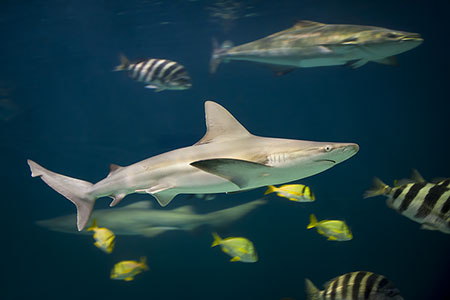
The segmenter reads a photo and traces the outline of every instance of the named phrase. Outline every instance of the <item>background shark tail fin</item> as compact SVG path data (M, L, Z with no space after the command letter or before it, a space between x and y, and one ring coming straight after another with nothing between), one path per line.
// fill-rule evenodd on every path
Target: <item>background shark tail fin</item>
M77 227L80 232L86 225L91 215L96 198L89 194L93 184L86 181L81 180L58 174L44 168L38 164L31 160L27 160L32 173L32 177L39 177L52 188L75 204L77 211Z
M222 59L220 56L221 54L226 53L227 49L231 48L227 45L231 45L231 42L226 42L225 41L223 45L219 45L218 41L214 38L212 39L213 47L213 51L210 62L210 73L213 74L215 73L218 67L222 61Z

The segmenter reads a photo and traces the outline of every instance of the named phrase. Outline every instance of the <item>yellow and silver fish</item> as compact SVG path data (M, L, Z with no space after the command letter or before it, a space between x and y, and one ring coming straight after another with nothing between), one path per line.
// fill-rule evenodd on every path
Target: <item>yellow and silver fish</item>
M292 201L301 202L311 202L315 201L315 197L309 187L301 184L289 184L287 185L283 185L279 187L274 187L276 186L269 185L267 191L266 189L265 195L275 192L278 196L286 198Z
M96 247L109 254L113 251L115 244L115 234L110 230L106 228L102 227L98 227L97 221L95 218L92 226L87 228L86 230L89 231L94 231L94 235L93 236L96 241L94 244Z
M332 279L324 284L324 290L317 289L313 283L309 279L305 279L307 298L309 300L329 299L342 300L403 300L398 289L384 276L370 272L364 271L358 271L345 274Z
M352 234L349 228L344 221L338 220L323 220L319 222L316 218L314 214L310 214L310 223L307 227L307 229L316 228L318 233L327 237L328 237L328 240L337 241L348 241L353 238Z
M134 261L122 261L115 264L111 272L110 278L116 280L122 280L129 281L133 280L136 275L144 271L149 270L146 257L141 257L140 262Z
M222 248L222 251L232 257L231 262L239 261L244 262L250 263L257 262L258 257L253 244L250 240L242 237L230 237L225 239L221 239L217 233L212 233L213 237L214 237L214 241L211 247L214 247L218 245Z
M432 183L426 182L423 178L417 171L413 170L412 180L404 180L396 182L394 187L389 186L377 178L374 178L372 187L364 193L364 198L374 197L379 195L383 195L387 197L387 206L410 219L418 223L422 224L421 229L438 230L444 233L450 234L450 191L449 184L450 180L446 179L441 179L436 183Z

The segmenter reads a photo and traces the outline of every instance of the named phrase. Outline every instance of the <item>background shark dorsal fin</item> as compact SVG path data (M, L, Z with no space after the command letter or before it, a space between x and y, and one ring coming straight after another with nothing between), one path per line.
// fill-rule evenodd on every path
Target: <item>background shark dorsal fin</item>
M127 209L148 209L152 208L152 203L149 201L138 201L140 202L133 203L122 208Z
M212 101L205 101L205 116L207 129L206 133L201 140L194 145L204 144L209 143L213 141L233 139L241 137L249 136L250 134L225 108L218 104Z
M299 29L300 28L314 27L317 26L326 25L323 23L313 21L305 20L300 20L293 26Z
M194 210L192 206L187 205L187 206L178 207L178 208L172 210L172 211L182 213L193 214L194 212Z

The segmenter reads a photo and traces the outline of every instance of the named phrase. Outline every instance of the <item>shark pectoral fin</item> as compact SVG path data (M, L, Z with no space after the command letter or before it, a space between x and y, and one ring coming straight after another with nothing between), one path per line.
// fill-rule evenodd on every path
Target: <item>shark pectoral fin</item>
M271 167L266 165L249 161L234 159L221 158L219 159L211 159L196 161L191 163L191 165L204 171L221 177L230 181L242 189L248 186L248 178L260 177L262 174L266 174Z
M114 200L110 203L110 207L112 207L119 203L127 194L125 193L122 193L113 195L109 196Z
M348 61L346 64L346 65L352 67L350 68L356 69L361 67L367 63L368 63L368 60L362 59L354 61Z
M398 66L398 61L396 56L389 56L391 57L386 57L381 59L375 60L373 60L374 62L386 65L394 66Z

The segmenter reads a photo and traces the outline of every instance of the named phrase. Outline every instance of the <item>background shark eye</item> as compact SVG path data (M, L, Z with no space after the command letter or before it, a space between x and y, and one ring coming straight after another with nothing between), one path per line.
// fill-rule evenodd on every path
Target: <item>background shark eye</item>
M388 33L386 36L387 38L394 39L401 37L400 36L396 34L392 33Z
M326 145L324 148L325 151L328 152L332 150L332 146L330 145Z

